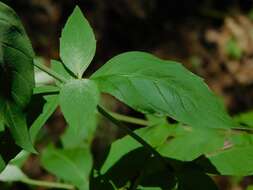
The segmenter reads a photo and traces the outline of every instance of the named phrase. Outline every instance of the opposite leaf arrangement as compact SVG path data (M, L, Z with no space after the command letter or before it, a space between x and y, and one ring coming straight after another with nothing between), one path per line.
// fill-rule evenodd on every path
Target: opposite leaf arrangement
M60 187L68 189L75 187L82 190L130 189L147 190L172 189L176 190L217 189L210 175L249 175L253 173L253 148L252 127L242 127L228 115L222 103L210 90L203 80L186 69L179 63L171 61L162 60L150 54L142 52L129 52L121 54L111 59L88 79L82 76L94 57L96 48L96 42L93 30L77 6L69 18L63 30L60 40L60 52L61 62L53 59L49 68L34 60L35 55L24 29L16 13L11 8L0 2L0 139L0 170L4 170L6 164L20 151L20 147L27 151L37 153L33 145L40 129L59 105L68 125L58 144L51 143L40 152L42 167L63 181L72 184ZM96 122L98 112L128 134L122 138L113 142L103 163L96 165L94 161L94 156L91 152L91 145L97 126ZM108 93L132 108L146 115L147 120L143 121L145 127L132 131L117 118L117 114L112 114L99 105L100 93ZM36 86L34 80L34 66L54 77L56 86ZM173 124L167 122L166 117L172 118L178 122Z

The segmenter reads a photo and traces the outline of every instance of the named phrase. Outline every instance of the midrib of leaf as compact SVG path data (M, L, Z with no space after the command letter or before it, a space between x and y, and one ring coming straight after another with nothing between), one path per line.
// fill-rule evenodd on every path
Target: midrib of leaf
M138 91L139 96L144 98L146 101L149 106L150 104L150 106L155 108L159 110L159 109L165 112L168 112L158 107L150 102L146 99L146 96L141 96L141 95L138 90L129 78L130 77L125 78L130 82L130 85L134 88L137 93Z

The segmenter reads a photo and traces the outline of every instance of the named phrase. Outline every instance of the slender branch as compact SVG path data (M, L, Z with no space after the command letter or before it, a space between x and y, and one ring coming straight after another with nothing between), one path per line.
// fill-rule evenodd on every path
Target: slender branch
M143 139L139 136L136 134L126 126L118 120L112 116L112 115L99 105L97 107L99 113L100 113L105 117L108 119L114 124L123 130L129 135L142 145L143 145L143 147L150 151L153 155L160 159L167 167L168 165L166 159L159 154L156 150ZM170 166L167 168L171 171L173 171L173 168Z
M39 69L43 71L57 80L61 82L67 83L66 82L68 81L66 79L59 74L49 68L43 64L42 64L39 62L35 61L33 62L35 66Z
M24 178L26 179L22 179L21 182L31 185L44 187L51 188L66 189L73 190L75 189L73 185L60 183L52 182L43 181L31 179L29 178Z
M149 125L149 122L146 120L133 117L117 113L113 112L109 112L111 115L112 116L116 119L120 121L134 124L145 126Z

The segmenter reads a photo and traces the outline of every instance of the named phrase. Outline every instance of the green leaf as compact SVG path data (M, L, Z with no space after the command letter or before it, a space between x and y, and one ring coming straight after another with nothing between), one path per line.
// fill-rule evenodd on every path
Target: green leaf
M246 125L250 127L253 127L253 111L248 111L250 112L242 113L238 115L234 118L235 121L241 124Z
M89 177L92 167L92 157L90 152L88 148L84 147L80 148L64 150L60 150L55 148L51 146L48 146L42 153L42 155L41 162L44 168L61 179L63 180L71 183L78 187L81 190L88 190L89 188Z
M206 156L221 174L222 175L228 175L243 176L252 175L253 173L253 164L252 160L253 154L253 148L252 144L248 146L234 146L234 147L219 151L216 152Z
M85 79L82 80L73 80L65 84L62 88L60 92L60 103L61 109L65 118L69 125L67 129L65 137L68 140L63 140L64 146L67 147L74 147L79 145L83 140L87 140L89 143L92 139L96 128L96 107L99 101L99 92L95 83L92 81Z
M0 67L0 96L3 97L4 101L9 100L13 101L23 109L29 102L34 84L33 56L34 56L33 50L20 21L17 16L13 10L2 3L0 3Z
M67 80L69 80L74 79L74 78L70 72L71 71L66 70L68 69L66 68L65 67L60 61L55 60L51 60L51 66L52 70L53 70L62 76ZM62 84L58 81L56 81L56 84L59 86Z
M4 170L5 166L5 162L0 154L0 172L2 172Z
M4 116L2 110L1 112L1 107L0 110L0 132L4 131L5 127L4 126Z
M60 56L67 68L80 78L81 78L83 73L87 68L92 60L95 54L96 46L96 42L94 34L92 29L88 22L83 15L79 7L77 6L72 14L69 18L62 32L62 35L60 41Z
M229 116L226 112L223 105L209 89L202 79L192 73L186 69L180 64L172 61L167 61L159 59L149 54L141 52L129 52L118 55L109 61L92 76L91 78L96 81L101 91L107 93L111 94L123 102L135 109L144 113L155 113L168 115L178 121L193 127L228 128L234 126L234 124Z
M179 126L174 127L170 127L170 131L166 134L168 135L166 141L156 149L163 156L175 159L182 161L191 161L206 153L209 153L220 149L223 147L225 139L225 134L224 132L209 128L205 129L199 128L195 128Z
M60 90L60 88L55 86L45 85L41 86L38 86L33 89L33 93L34 95L39 94L47 94L58 93Z
M142 128L135 131L136 135L137 134L159 152L162 156L179 160L184 161L191 161L195 159L204 154L216 151L222 148L224 144L225 138L225 133L214 129L207 129L195 128L187 127L179 125L169 125L164 124L162 125ZM101 172L104 173L110 168L121 158L126 154L131 151L142 146L139 143L129 136L127 136L114 142L111 147L109 154L102 168Z
M57 107L59 103L59 99L58 95L48 95L43 98L47 101L46 102L43 107L43 111L42 112L33 123L29 131L30 133L31 138L33 142L34 142L38 133L41 128L46 122L52 114L53 114Z
M30 151L34 151L30 139L25 118L25 114L24 110L28 104L32 95L34 84L34 74L33 61L34 53L32 47L23 27L21 22L16 14L11 8L0 2L0 102L1 108L4 108L3 112L5 113L4 116L5 124L9 127L13 137L15 138L15 142L20 146L25 149Z
M35 153L36 152L34 148L33 147L28 130L25 116L15 105L10 105L10 104L6 106L6 112L5 116L6 120L6 124L8 125L12 135L14 137L16 144L20 146L24 149Z

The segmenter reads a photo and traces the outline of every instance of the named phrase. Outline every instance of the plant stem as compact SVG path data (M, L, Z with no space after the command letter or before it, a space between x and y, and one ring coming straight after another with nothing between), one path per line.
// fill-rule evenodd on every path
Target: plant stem
M31 185L44 187L51 188L66 189L73 190L74 188L74 186L69 184L65 184L61 183L51 182L36 180L28 178L24 178L26 179L22 179L21 182Z
M43 71L57 80L61 82L66 83L67 81L66 79L54 71L49 68L43 64L39 63L41 62L34 61L33 64L38 68Z
M145 126L149 125L149 122L146 120L133 117L117 113L113 112L109 112L111 115L112 116L116 119L120 121L134 124L139 125Z
M156 150L143 139L139 136L136 134L126 126L118 120L112 116L112 115L99 105L97 107L99 113L100 113L105 117L108 119L114 124L123 130L129 135L142 145L143 145L143 147L150 151L153 155L160 159L167 167L168 165L166 159L159 154ZM167 168L171 171L173 171L173 168L170 166Z

